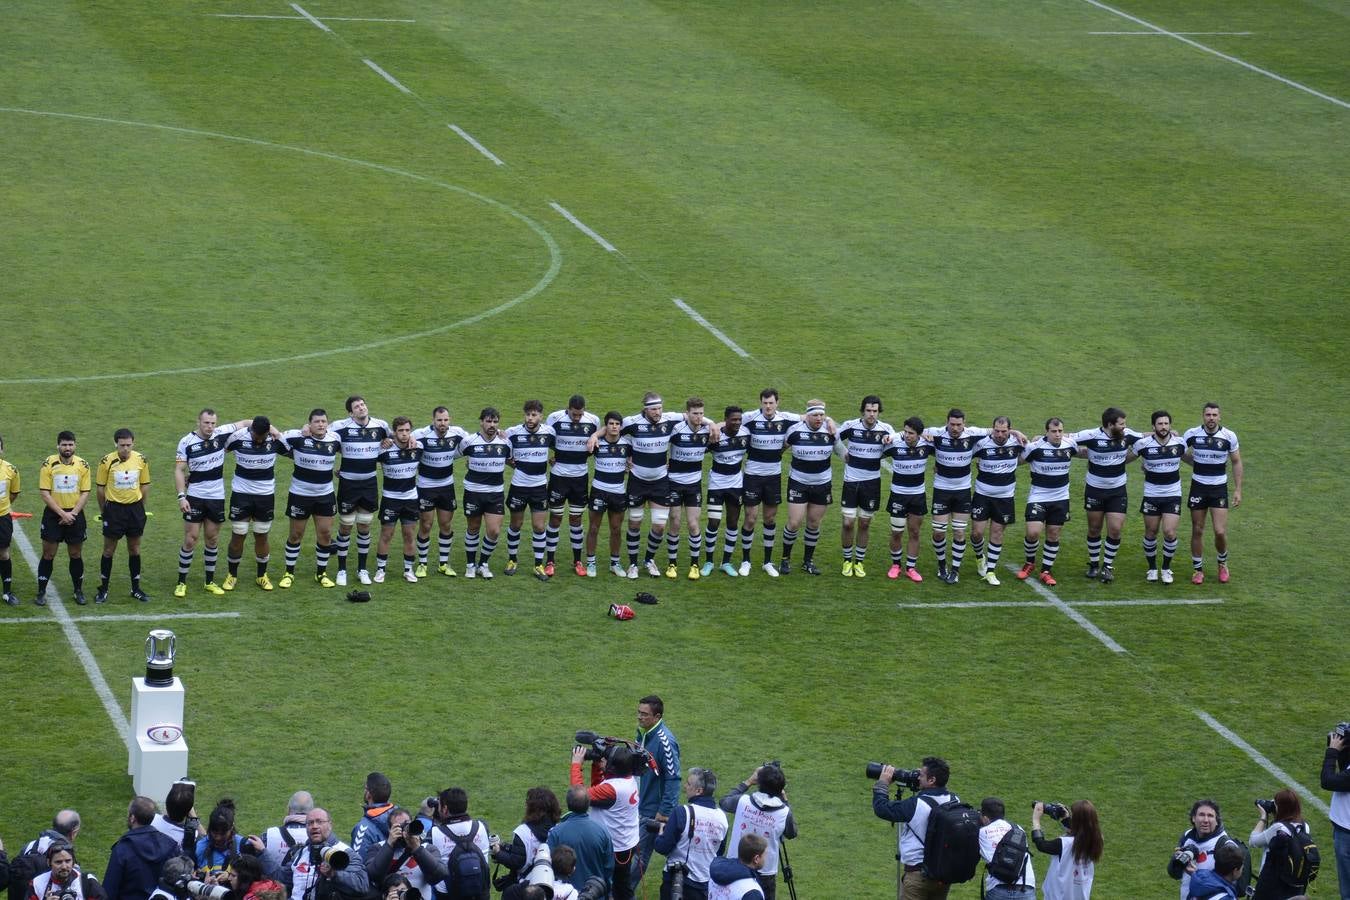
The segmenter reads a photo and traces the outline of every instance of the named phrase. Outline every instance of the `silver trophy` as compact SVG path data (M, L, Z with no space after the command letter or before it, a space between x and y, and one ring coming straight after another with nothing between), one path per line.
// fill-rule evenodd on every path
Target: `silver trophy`
M173 670L175 654L175 636L172 631L165 629L154 629L149 632L145 645L146 667L145 682L147 686L164 687L172 685L174 679Z

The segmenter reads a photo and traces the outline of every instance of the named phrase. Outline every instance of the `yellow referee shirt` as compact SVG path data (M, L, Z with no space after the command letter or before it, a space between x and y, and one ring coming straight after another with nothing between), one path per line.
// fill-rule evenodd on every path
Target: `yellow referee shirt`
M16 468L6 461L0 459L0 516L8 516L11 510L11 497L20 492L20 476Z
M100 462L97 473L96 482L99 487L105 488L105 499L110 502L122 504L132 504L142 500L141 486L150 483L149 467L143 456L138 452L133 450L125 461L121 459L116 451L108 453Z
M88 493L91 488L91 473L88 464L80 456L72 456L70 465L63 463L59 454L52 454L44 462L39 473L39 489L48 491L62 509L71 510L78 504L82 493Z

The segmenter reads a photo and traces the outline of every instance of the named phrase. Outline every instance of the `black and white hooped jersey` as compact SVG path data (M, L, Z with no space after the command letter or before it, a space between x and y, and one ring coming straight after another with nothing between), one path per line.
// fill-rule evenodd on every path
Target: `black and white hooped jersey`
M632 444L628 437L621 437L612 442L601 436L592 454L594 458L593 489L621 495L625 494L625 479L632 454Z
M1026 461L1030 470L1031 486L1026 503L1042 503L1068 501L1071 464L1077 453L1077 445L1065 435L1057 446L1042 436L1032 441L1021 453L1022 459Z
M224 466L228 436L237 430L234 422L217 426L211 438L204 438L194 430L182 438L177 445L176 461L186 462L188 470L186 492L189 496L202 499L224 499Z
M460 443L457 455L466 461L466 470L463 476L464 491L488 494L501 494L503 490L506 463L512 448L500 431L490 440L478 432L471 434Z
M784 441L790 454L789 479L804 485L818 486L830 483L832 479L832 461L836 439L829 431L824 422L815 430L804 421L797 421L788 430Z
M387 448L382 449L377 459L383 471L383 479L381 493L383 498L393 500L417 500L417 479L424 448L414 439L411 447L402 448L395 444Z
M841 447L846 444L843 482L861 482L879 480L881 460L888 445L884 442L887 436L895 439L895 429L890 425L879 420L869 429L861 418L845 421L839 428L837 435Z
M546 419L544 423L554 431L554 458L551 471L554 476L572 478L585 478L588 473L589 452L587 446L590 437L602 428L602 424L598 416L589 412L583 412L580 421L573 421L567 409L552 412Z
M743 476L742 467L748 452L750 439L749 433L743 429L739 429L735 435L729 435L724 428L719 440L709 445L708 452L712 459L708 488L709 492L743 488Z
M323 497L333 492L332 480L338 456L342 451L342 442L329 431L322 439L303 435L300 429L283 432L281 439L289 448L294 467L290 488L290 492L298 496Z
M527 488L542 487L546 485L549 456L554 446L555 434L551 428L541 423L532 431L522 422L507 429L503 434L510 445L514 469L511 480L512 487Z
M933 489L948 491L969 491L971 487L971 471L974 448L977 442L990 433L990 429L967 426L960 437L952 438L946 428L928 428L922 435L934 444L935 467Z
M997 499L1010 499L1015 495L1017 470L1020 460L1022 447L1010 435L1001 445L991 436L986 436L975 445L973 454L977 468L975 491L982 496Z
M667 476L669 448L675 425L683 420L683 415L675 412L664 412L659 420L653 424L643 412L625 417L622 424L621 435L627 437L632 445L632 476L644 481L658 481Z
M1188 429L1184 436L1185 445L1191 451L1193 463L1193 484L1216 486L1227 485L1227 464L1231 454L1239 451L1239 443L1236 434L1228 428L1221 427L1211 436L1202 425Z
M279 439L268 436L260 442L255 442L249 429L241 429L231 434L227 442L226 451L234 453L235 459L234 471L231 482L231 493L262 496L271 495L275 493L275 463L278 455L288 455L288 446Z
M912 447L901 437L893 441L888 447L885 455L891 460L892 474L890 493L908 496L922 496L925 492L925 480L929 459L934 457L936 449L932 443L923 438L918 439Z
M393 430L386 421L373 417L368 417L364 425L348 417L330 424L328 431L330 435L335 435L342 442L342 458L338 477L353 481L374 480L377 460L382 448L383 441L392 436Z
M412 437L421 444L422 454L416 484L419 489L436 489L454 486L453 464L461 444L470 434L462 428L454 425L448 426L445 435L439 434L433 424L412 431Z
M777 410L772 419L766 418L760 410L753 410L743 415L742 428L750 433L750 444L744 469L745 474L756 476L769 476L781 474L781 461L785 445L787 431L792 425L801 420L800 416L794 413Z
M670 481L675 484L688 485L702 483L703 461L709 445L709 428L707 422L701 423L697 430L691 428L686 421L679 421L672 431L668 474Z
M1101 490L1112 490L1125 488L1127 481L1125 463L1127 452L1143 434L1127 428L1120 439L1110 437L1102 428L1082 430L1068 437L1088 452L1088 466L1086 481L1088 487Z
M1160 442L1155 433L1148 434L1136 441L1131 449L1134 454L1140 458L1144 474L1144 497L1179 498L1181 494L1181 477L1180 470L1185 449L1185 440L1179 435L1173 432Z

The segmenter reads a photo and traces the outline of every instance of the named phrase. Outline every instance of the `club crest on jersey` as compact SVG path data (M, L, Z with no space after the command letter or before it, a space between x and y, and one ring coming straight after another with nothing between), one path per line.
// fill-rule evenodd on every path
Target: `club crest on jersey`
M315 445L314 441L310 438L306 438L304 442L304 447L314 447Z

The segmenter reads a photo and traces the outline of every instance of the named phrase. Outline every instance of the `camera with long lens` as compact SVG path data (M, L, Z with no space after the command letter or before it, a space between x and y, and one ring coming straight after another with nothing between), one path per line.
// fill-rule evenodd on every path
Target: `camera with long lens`
M1045 814L1062 823L1066 823L1069 818L1070 812L1068 808L1061 804L1047 802L1043 802L1043 809ZM1034 810L1036 803L1041 801L1032 801L1032 807Z
M439 800L437 796L433 795L427 797L423 802L423 806L433 813L437 811L439 807Z
M348 852L339 846L333 845L320 848L311 848L311 863L316 866L325 862L333 871L341 871L347 868L350 863L350 856ZM222 900L229 900L229 898L222 898Z
M1194 852L1189 849L1179 849L1174 854L1173 860L1183 867L1188 867L1195 861L1196 857Z
M651 818L644 818L640 820L640 824L645 831L652 833L658 833L664 828L664 822L653 817Z
M682 864L677 864L668 870L671 876L669 897L673 900L682 900L686 876L688 870L686 866Z
M920 776L920 770L910 770L894 768L893 783L899 784L917 792L920 788L919 780ZM882 770L887 764L879 762L869 762L866 766L866 777L875 780L880 778Z
M212 884L198 880L190 880L183 886L189 896L201 900L236 900L236 895L234 891L223 885Z
M656 769L655 759L647 750L635 742L612 736L603 736L594 731L578 730L574 735L576 744L587 746L583 759L590 761L607 761L614 750L621 746L629 749L632 754L633 770L635 774L646 768Z
M404 824L403 828L405 837L420 837L425 831L425 825L419 818L413 818Z
M1268 815L1273 818L1276 813L1276 807L1273 799L1268 799L1262 798L1255 801L1256 805Z
M80 900L80 894L72 887L63 887L60 892L55 895L58 900Z
M582 890L575 895L576 900L603 900L609 895L608 887L604 881L599 876L591 876L587 880Z

